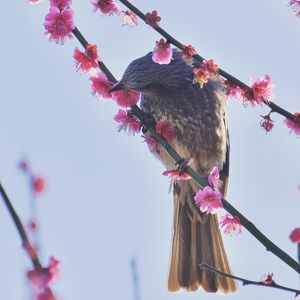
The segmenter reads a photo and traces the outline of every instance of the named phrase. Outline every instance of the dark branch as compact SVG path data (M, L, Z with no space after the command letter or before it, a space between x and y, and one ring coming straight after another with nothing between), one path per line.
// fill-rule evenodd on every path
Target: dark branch
M278 247L270 240L260 231L244 216L228 202L223 197L222 200L225 210L231 214L231 215L239 217L242 225L259 241L266 247L267 251L271 252L288 265L297 272L300 273L300 264ZM173 159L176 162L181 161L182 157L159 135L157 133L154 126L150 126L146 124L149 131L153 137L165 150ZM186 166L186 172L202 187L208 185L207 178L201 176L194 170L190 166ZM147 121L147 117L136 104L130 107L133 113L144 125ZM100 67L100 68L106 75L112 77L111 82L116 82L115 78L109 71L108 75L105 70L108 68L104 69ZM76 32L75 36L83 37L76 27Z
M241 277L235 276L231 274L226 273L211 266L205 263L201 263L199 266L200 268L209 270L219 275L235 279L242 282L244 286L245 285L253 285L267 287L280 289L286 291L295 293L295 297L296 296L300 294L300 290L295 289L276 284L274 281L268 283L264 281L254 281L246 279Z
M269 106L273 111L287 118L296 123L300 126L300 118L295 117L295 115L291 113L272 102L267 101L263 101L265 105ZM235 77L231 75L225 71L219 68L219 74L234 84L246 91L251 95L254 93L250 87ZM172 44L181 50L183 48L183 44L181 43L159 26L153 27L152 28L165 38L168 42ZM146 16L137 8L127 0L118 0L123 4L132 11L144 21L146 20ZM204 58L197 54L196 53L193 57L201 63L203 62Z
M22 241L23 246L28 254L30 258L34 268L38 269L42 267L35 251L34 252L34 253L29 250L34 248L31 245L24 227L12 204L7 195L0 181L0 192L11 217L13 220Z

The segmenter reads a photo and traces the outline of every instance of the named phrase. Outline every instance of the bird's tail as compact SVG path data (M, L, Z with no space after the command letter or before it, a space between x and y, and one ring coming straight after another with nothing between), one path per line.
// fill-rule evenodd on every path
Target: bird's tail
M212 215L202 214L196 206L195 208L194 199L195 193L189 181L174 183L174 213L173 236L169 270L168 287L169 291L176 291L181 288L185 288L189 291L194 291L201 287L208 292L219 292L228 293L236 291L237 287L233 279L219 275L205 269L200 269L199 264L203 262L208 264L218 269L230 274L231 272L225 251L217 220L216 215Z

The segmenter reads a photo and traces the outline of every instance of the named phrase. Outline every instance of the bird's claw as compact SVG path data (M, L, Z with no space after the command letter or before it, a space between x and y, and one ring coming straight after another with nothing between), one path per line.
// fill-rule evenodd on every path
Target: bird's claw
M177 160L176 165L178 165L177 171L178 170L180 176L181 174L185 172L186 168L191 162L191 157L187 158L181 158L178 162Z
M148 130L149 127L155 127L156 123L153 117L154 116L148 115L150 114L145 114L145 116L143 124L141 126L142 133L145 134Z

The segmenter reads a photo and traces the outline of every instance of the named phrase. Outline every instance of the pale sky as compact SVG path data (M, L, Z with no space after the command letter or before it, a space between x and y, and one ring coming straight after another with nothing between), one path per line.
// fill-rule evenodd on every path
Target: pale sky
M130 260L135 255L139 272L141 300L159 299L170 300L219 299L220 295L211 295L200 290L193 293L181 292L173 294L167 291L166 283L172 224L172 195L168 194L169 180L161 175L165 168L149 152L139 135L131 136L118 132L112 118L118 109L114 102L97 100L92 96L88 77L76 72L72 56L75 47L81 47L76 39L68 40L63 47L50 42L44 34L43 20L49 8L48 1L35 7L23 1L2 1L0 7L2 14L0 25L2 29L1 71L0 166L0 179L22 219L26 221L29 215L28 202L29 192L27 183L17 167L19 160L25 156L29 159L35 172L44 175L48 182L47 191L38 201L42 241L42 260L46 265L51 254L61 261L61 278L54 289L63 300L98 299L133 299L133 291ZM192 44L201 56L214 59L220 67L246 83L251 77L269 74L275 83L276 102L291 112L300 111L299 88L300 19L295 17L286 0L246 0L212 1L192 0L188 2L135 0L134 4L144 12L157 10L162 19L161 26L185 44ZM290 134L280 115L272 115L276 126L268 135L259 127L260 115L269 113L267 107L247 108L234 100L228 102L231 145L230 187L227 199L283 250L296 258L296 246L290 242L288 237L292 229L299 226L300 195L297 187L300 183L300 139L294 134ZM136 28L121 27L121 17L101 17L99 13L95 14L89 1L74 1L75 21L77 27L90 42L98 45L102 59L116 77L120 78L128 64L134 59L152 50L159 35L140 21ZM276 283L299 288L299 275L268 251L244 229L241 235L225 236L224 240L233 272L239 276L259 281L264 274L273 272ZM21 247L20 240L4 205L0 203L0 299L11 300L29 299L29 287L25 280L25 272L32 266ZM292 299L292 294L277 290L240 285L239 291L225 299L266 299L279 300Z

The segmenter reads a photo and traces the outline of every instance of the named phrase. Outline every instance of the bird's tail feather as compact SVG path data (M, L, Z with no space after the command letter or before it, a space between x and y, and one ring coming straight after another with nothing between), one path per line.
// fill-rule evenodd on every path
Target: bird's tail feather
M234 280L230 278L219 275L205 269L200 269L199 264L204 262L218 269L230 274L231 272L225 251L217 220L216 215L210 215L202 214L196 206L195 208L194 199L195 193L189 182L181 182L174 185L174 213L173 236L169 271L168 288L171 291L176 291L182 288L192 291L196 290L201 286L206 292L215 292L219 291L225 293L234 292L237 288Z

